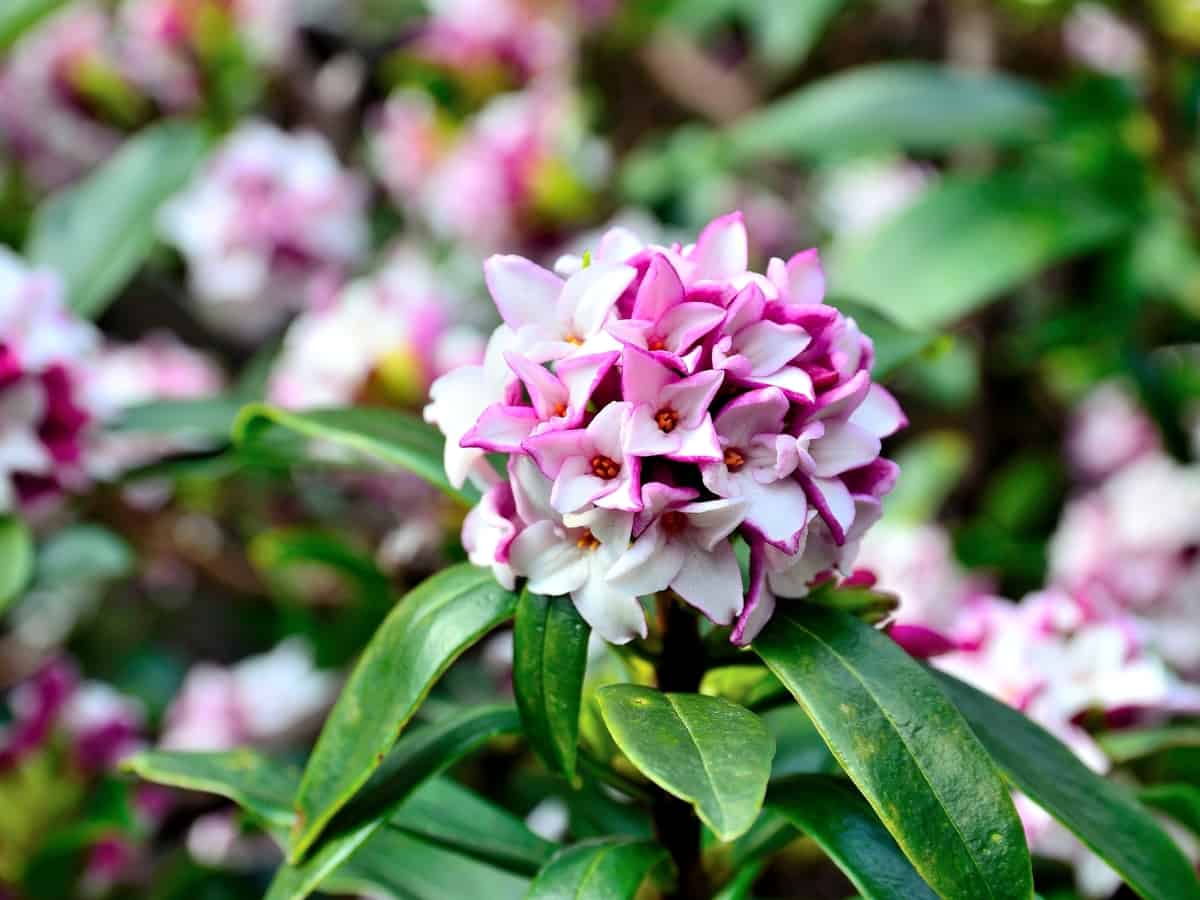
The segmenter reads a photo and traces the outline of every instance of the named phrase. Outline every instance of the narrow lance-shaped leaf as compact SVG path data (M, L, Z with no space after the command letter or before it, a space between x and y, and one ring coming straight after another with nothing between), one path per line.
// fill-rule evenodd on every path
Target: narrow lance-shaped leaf
M670 858L664 849L650 842L624 838L601 838L582 842L561 851L550 860L534 881L527 896L527 900L632 900L647 877L670 869Z
M1126 789L1094 773L1054 737L1019 712L944 673L935 673L939 682L1013 784L1060 821L1122 876L1135 891L1148 900L1198 900L1200 887L1191 865L1152 816L1131 797Z
M872 65L841 73L809 85L737 121L728 134L735 160L743 164L792 156L809 157L888 149L942 150L983 142L1026 143L1049 124L1049 105L1036 88L1006 76L977 74L922 63L903 62Z
M926 882L945 898L1030 898L1033 888L1030 860L1021 825L1008 790L982 746L930 675L887 637L853 617L833 610L799 608L778 611L753 647L804 708L836 758Z
M28 529L20 518L15 516L0 516L0 614L19 596L29 580L33 570L34 562L33 541Z
M794 825L815 841L848 877L863 897L869 900L891 900L902 897L906 900L936 900L937 896L921 878L866 802L848 782L830 776L808 775L793 778L771 787L768 800L769 806L779 811Z
M532 833L519 818L444 776L435 776L417 787L388 821L388 825L429 843L441 845L517 873L533 876L553 853L557 846ZM288 763L245 748L229 751L204 752L184 751L142 751L123 762L121 768L146 780L178 788L217 794L234 802L283 841L295 817L292 803L302 772Z
M529 880L416 838L403 832L388 828L376 832L367 844L334 872L322 885L323 892L340 895L349 894L394 898L398 900L446 900L450 898L477 898L481 900L519 900L525 896L529 886Z
M829 257L830 279L841 294L888 313L899 323L919 332L947 326L1060 260L1111 241L1129 227L1131 219L1128 201L1109 199L1099 187L1062 172L1030 168L975 177L947 178L920 197L912 206L865 235L851 237L836 245Z
M732 841L753 825L760 811L774 752L774 742L760 718L744 708L719 698L690 694L668 694L637 685L619 684L603 688L596 694L604 720L619 748L640 771L665 790L694 805L702 821L723 841Z
M157 214L161 205L184 184L208 149L208 139L200 124L177 119L150 126L128 140L110 159L78 184L49 197L35 212L26 253L33 263L53 269L65 279L70 306L83 317L98 317L142 264L155 244Z
M66 0L6 0L0 8L0 51L5 51L17 41L26 31L35 26L44 18L61 6L66 5Z
M566 597L545 597L525 590L517 605L514 628L514 690L525 733L532 746L553 770L560 772L570 779L574 778L578 745L580 708L587 657L589 628Z
M234 426L234 440L243 454L254 460L288 465L321 463L329 465L358 466L381 463L410 471L451 496L467 504L475 503L480 495L469 485L457 490L448 483L443 466L444 439L436 429L412 415L397 410L365 407L315 410L294 413L264 404L251 404L243 409Z
M435 575L406 595L379 628L350 676L324 726L306 768L296 801L299 816L294 831L291 861L298 861L338 810L348 802L381 763L397 737L439 677L459 655L485 633L513 615L517 597L498 585L489 572L463 563Z
M297 863L285 863L277 873L266 895L267 900L301 900L313 892L380 829L420 784L497 734L519 732L520 722L515 709L508 707L474 708L403 737L355 797L340 810L323 832L307 858Z

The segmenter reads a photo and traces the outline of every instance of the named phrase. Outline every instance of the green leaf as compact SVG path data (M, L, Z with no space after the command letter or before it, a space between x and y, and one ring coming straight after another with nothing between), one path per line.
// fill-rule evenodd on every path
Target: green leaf
M81 523L65 527L48 538L39 550L36 568L36 580L39 588L48 588L71 583L106 581L123 577L132 573L136 563L135 553L123 538L103 527L93 524Z
M738 870L734 876L729 880L715 897L714 900L751 900L753 886L762 873L766 865L764 861L756 861L747 864Z
M65 5L66 0L6 0L0 8L0 51L8 50L22 35L58 8Z
M972 177L948 177L920 197L913 205L863 236L854 235L835 245L829 257L830 280L839 293L887 313L899 323L917 331L933 331L950 324L1056 262L1118 238L1129 225L1129 210L1063 173L1032 166L1027 169Z
M1093 773L1073 752L1019 712L944 673L934 673L942 687L962 713L1012 783L1061 822L1113 868L1138 893L1149 900L1194 900L1200 897L1200 886L1191 865L1151 815L1132 798L1126 789Z
M809 775L795 778L771 788L768 803L787 817L790 822L814 840L848 877L866 900L891 900L895 898L937 900L937 896L921 878L861 795L847 781L829 776Z
M235 802L261 823L276 830L288 829L294 820L291 800L299 781L299 769L248 749L238 749L229 751L205 752L149 750L137 753L122 762L121 768L146 780L187 790L218 794Z
M294 832L291 859L298 861L330 820L369 779L434 684L455 659L485 633L513 615L517 597L498 585L489 572L464 563L439 572L405 596L382 624L360 658L324 726L306 768L296 801L300 815Z
M803 707L840 764L927 883L945 898L1028 898L1033 894L1031 867L1022 829L1008 790L978 740L929 675L886 636L851 616L831 610L798 608L777 612L753 647Z
M26 253L32 262L55 270L65 279L70 306L84 317L98 317L147 258L156 241L156 218L160 205L183 186L208 149L208 137L198 124L180 119L150 126L127 141L109 160L78 184L49 197L35 212Z
M436 429L412 415L398 410L364 407L317 410L295 413L263 404L253 404L244 408L234 424L234 440L243 453L254 459L286 464L322 462L326 464L362 466L369 462L398 466L419 476L451 496L469 505L478 501L479 493L469 486L457 490L448 483L443 466L444 439Z
M668 869L671 865L670 858L664 849L649 842L625 838L602 838L582 842L559 851L535 878L526 900L632 900L647 877Z
M521 900L529 888L529 880L386 827L376 832L369 842L322 884L322 891L337 894L365 894L390 897L396 900L446 900L450 898L477 898L481 900Z
M520 721L515 709L501 706L469 709L451 718L403 736L361 789L338 813L324 830L306 858L298 863L286 863L278 870L266 896L268 900L301 900L315 890L344 862L362 847L419 785L496 735L520 731Z
M1200 788L1190 784L1159 784L1142 788L1138 794L1138 799L1144 804L1165 814L1177 822L1187 827L1193 834L1200 836Z
M31 576L34 564L34 553L32 536L22 519L16 516L0 516L0 614L21 595Z
M771 780L774 781L801 774L813 774L837 771L837 766L819 732L803 709L795 704L772 709L761 714L761 718L775 741L776 751L772 765Z
M631 683L603 687L596 695L606 725L620 749L639 770L666 791L694 805L702 821L723 841L732 841L752 826L761 808L775 747L761 719L742 707L720 698L688 694L667 694Z
M1126 763L1167 750L1179 748L1200 748L1200 726L1190 725L1168 725L1164 727L1132 729L1109 732L1098 735L1096 740L1110 760L1117 763Z
M1021 144L1031 142L1046 131L1050 118L1048 102L1034 87L1006 76L976 74L918 62L898 62L872 65L841 73L807 86L743 118L730 128L727 134L735 161L744 164L789 157L805 158L896 149L943 151L969 144L990 143Z
M244 404L241 398L219 396L155 401L131 407L123 411L117 421L108 427L112 430L122 432L144 432L204 440L216 444L227 444L235 421Z
M752 0L747 6L758 51L769 64L775 66L796 66L803 62L818 41L827 24L849 0L808 0L798 3L774 3Z
M527 739L549 767L573 781L578 747L580 709L587 655L589 629L568 598L540 596L527 590L522 593L515 615L513 680L515 696Z
M556 846L532 833L519 819L448 778L434 776L416 788L392 816L387 825L429 843L441 845L517 873L534 875L553 853ZM123 762L122 768L146 780L179 788L217 794L238 803L249 815L284 838L296 815L291 804L302 774L298 768L248 749L215 752L143 751Z
M491 803L449 778L434 777L414 791L391 818L389 825L421 839L446 847L517 873L532 876L545 864L558 847L535 834L518 818L506 810Z

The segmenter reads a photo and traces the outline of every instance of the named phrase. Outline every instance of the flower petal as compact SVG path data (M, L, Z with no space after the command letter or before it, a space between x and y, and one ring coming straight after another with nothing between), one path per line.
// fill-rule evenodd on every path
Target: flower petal
M788 400L778 388L771 387L748 392L730 402L715 416L714 423L718 433L726 444L745 448L754 436L761 434L777 434L782 431L784 418L789 408Z
M605 576L612 587L637 596L650 595L667 588L678 574L685 558L685 550L679 541L668 541L660 525L655 522L616 561Z
M638 289L632 312L632 318L656 322L670 310L684 300L684 286L678 274L666 257L660 254L654 254Z
M587 580L589 561L585 553L562 533L552 522L544 520L525 528L512 542L509 555L510 563L515 572L528 578L528 589L547 596L560 596L575 590Z
M521 451L523 441L527 439L540 420L538 414L533 408L493 404L484 411L474 425L460 440L460 446L478 448L488 452L516 453Z
M880 438L888 437L907 425L907 419L895 398L882 385L872 384L863 400L850 416L851 423L865 429Z
M741 612L744 604L743 588L740 570L732 545L723 541L709 551L689 542L686 556L670 585L685 601L700 611L716 625L730 625Z
M543 322L552 317L564 284L558 276L523 257L515 255L494 255L484 262L485 282L504 322L514 329L519 329L523 326Z
M572 276L565 284L559 302L557 314L560 322L571 329L575 338L582 339L592 336L602 329L609 312L625 290L637 275L637 271L630 266L594 264Z
M878 457L881 447L879 438L854 424L831 422L821 438L812 442L808 450L815 466L814 475L828 478L868 464Z
M692 280L726 280L746 271L748 264L748 237L741 212L734 212L715 219L702 230L689 258L694 265Z

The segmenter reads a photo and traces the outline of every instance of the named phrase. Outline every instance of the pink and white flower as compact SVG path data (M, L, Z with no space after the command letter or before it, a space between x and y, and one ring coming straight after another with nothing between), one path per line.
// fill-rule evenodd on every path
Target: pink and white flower
M508 454L508 488L495 484L463 529L472 562L490 565L506 585L524 577L539 593L570 594L585 619L609 641L624 641L647 632L639 596L669 589L720 625L735 625L734 641L748 643L767 620L775 600L767 564L782 596L803 596L817 577L847 573L859 540L879 516L880 500L896 480L896 465L879 457L881 441L905 423L892 396L869 380L873 349L851 320L821 302L824 280L815 251L771 262L768 276L747 270L747 236L741 217L734 213L707 225L694 245L649 246L624 228L608 233L595 257L563 257L558 267L564 278L516 256L494 256L485 263L488 285L504 323L494 334L485 367L448 374L433 385L426 416L445 432L448 474L458 483L472 473L485 486L496 478L481 462L484 451ZM732 541L741 538L751 543L753 583L746 594Z
M163 207L159 227L166 240L176 246L188 261L190 284L199 313L214 327L250 339L260 336L287 316L329 291L361 260L367 250L366 185L342 167L325 139L314 132L288 134L265 122L251 121L240 126L218 150L190 185Z

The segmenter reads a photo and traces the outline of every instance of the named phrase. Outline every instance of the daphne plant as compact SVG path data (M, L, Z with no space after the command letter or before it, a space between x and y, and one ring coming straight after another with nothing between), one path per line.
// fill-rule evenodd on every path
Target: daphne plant
M144 753L128 764L146 778L229 796L276 837L287 856L268 891L270 900L361 889L402 897L632 898L636 895L745 897L774 854L800 832L826 853L864 897L1031 898L1031 859L1011 794L1018 789L1063 822L1145 898L1196 898L1200 888L1186 858L1146 810L1022 715L910 657L883 631L891 604L853 569L858 541L876 520L899 469L881 455L881 441L906 423L896 400L872 378L874 346L853 319L824 301L824 275L814 250L771 262L765 274L748 271L746 229L736 213L711 223L692 245L654 246L618 230L605 236L594 255L560 260L554 273L517 256L492 256L484 268L501 319L481 364L457 368L434 383L425 423L398 412L357 408L290 412L260 405L243 410L235 435L243 455L283 463L381 460L419 473L468 505L461 540L469 561L433 575L399 602L358 659L302 772L246 751L215 754ZM532 750L571 811L564 845L536 836L516 817L440 773L485 745L510 756ZM513 619L513 705L454 708L424 702L443 674L482 637Z

